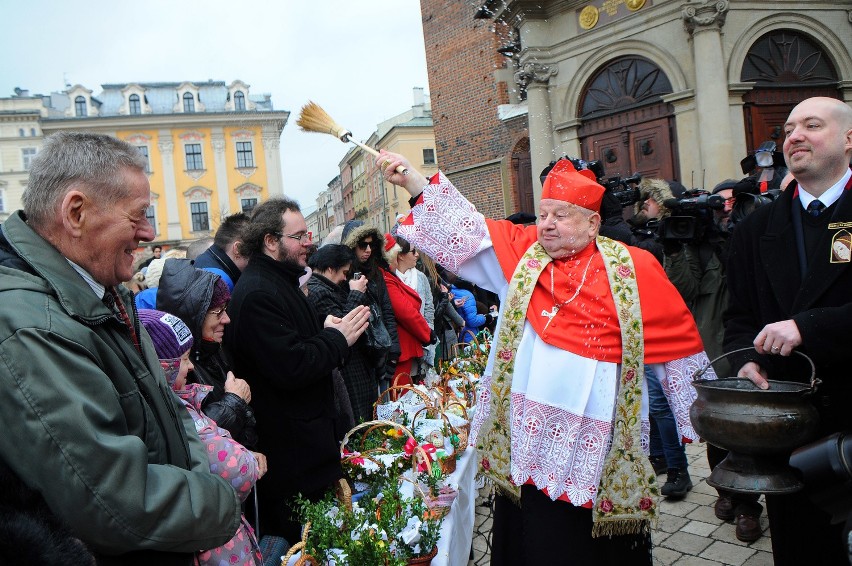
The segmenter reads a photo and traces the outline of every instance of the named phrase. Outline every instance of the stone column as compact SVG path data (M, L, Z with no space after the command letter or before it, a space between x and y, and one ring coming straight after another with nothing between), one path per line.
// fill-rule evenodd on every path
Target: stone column
M181 240L183 236L182 231L180 215L178 205L178 199L175 175L175 170L173 154L175 145L172 138L170 130L167 129L158 131L158 147L161 157L161 164L163 173L165 197L167 208L167 229L166 236L168 240Z
M225 154L226 141L224 135L223 127L213 127L211 133L211 144L213 149L214 159L215 183L218 205L219 209L216 212L216 216L224 215L226 216L231 214L231 194L229 190Z
M271 127L264 125L261 132L262 138L262 143L266 165L268 189L267 188L268 197L279 196L284 196L284 191L282 177L280 153L279 152L281 130L285 124L281 123Z
M527 61L515 75L515 81L522 88L526 88L527 94L528 120L531 154L531 166L533 177L534 202L537 210L541 195L541 184L539 178L539 172L548 165L553 158L554 148L551 114L548 93L548 85L550 77L556 75L558 70L555 66L545 65Z
M712 186L722 179L736 177L736 166L740 158L733 155L732 132L730 122L729 97L721 37L721 32L729 7L728 0L692 0L681 7L685 27L693 41L693 59L696 79L695 90L700 163L701 174L706 173L708 186Z

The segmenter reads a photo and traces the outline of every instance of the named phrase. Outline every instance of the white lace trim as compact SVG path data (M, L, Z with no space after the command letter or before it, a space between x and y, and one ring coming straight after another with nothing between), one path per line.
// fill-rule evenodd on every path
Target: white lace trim
M475 447L478 434L486 418L490 412L491 383L492 379L492 375L485 375L479 382L477 394L478 396L475 413L471 422L471 429L468 438L468 446Z
M709 358L703 350L702 352L690 356L665 363L665 376L661 381L662 388L668 399L677 425L678 430L681 436L692 441L697 441L699 436L693 427L689 415L689 409L697 397L697 392L691 384L692 377L695 372L709 364ZM717 379L716 375L711 366L702 377L706 379Z
M399 226L398 233L405 239L414 243L439 264L456 273L461 265L476 255L487 233L484 216L455 188L443 174L438 172L438 184L429 184L424 189L421 202L412 209L413 225L405 224Z
M511 466L513 483L521 485L531 480L538 489L545 489L552 500L565 496L577 507L594 501L605 458L611 446L612 424L583 415L579 415L551 406L526 399L522 394L512 394L512 455ZM650 428L646 415L642 420L641 447L647 454Z
M512 481L519 486L531 480L538 489L545 489L553 500L566 496L576 507L594 501L605 457L611 446L612 423L529 399L522 393L514 392L511 397L511 412L512 454L511 467ZM705 352L665 363L665 375L661 382L673 411L680 434L693 442L699 438L689 419L689 409L697 395L690 383L693 373L706 365L709 360ZM480 383L477 410L472 421L469 444L475 446L478 433L490 410L490 390L491 376L485 375ZM643 403L641 445L644 452L648 453L650 428L647 415L647 406ZM708 379L716 379L711 368L706 375Z

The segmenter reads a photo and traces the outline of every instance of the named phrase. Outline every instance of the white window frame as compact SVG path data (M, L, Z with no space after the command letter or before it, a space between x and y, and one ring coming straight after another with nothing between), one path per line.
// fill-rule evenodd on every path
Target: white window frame
M210 204L208 200L190 200L189 203L189 213L190 219L191 232L209 232L210 230L211 219L210 218ZM194 219L194 213L191 206L195 204L204 204L206 209L207 223L207 229L202 228L196 229Z
M158 225L157 220L157 202L153 198L150 206L146 210L146 218L148 218L156 236L159 235ZM150 211L152 213L150 217L148 213Z
M204 155L204 144L199 140L197 141L186 142L183 144L184 148L184 164L187 171L205 171L204 162L205 162ZM200 151L200 167L192 168L189 167L188 156L189 155L187 151L189 145L197 145Z
M27 147L25 148L21 148L22 166L22 171L29 171L33 160L37 156L38 152L37 148Z

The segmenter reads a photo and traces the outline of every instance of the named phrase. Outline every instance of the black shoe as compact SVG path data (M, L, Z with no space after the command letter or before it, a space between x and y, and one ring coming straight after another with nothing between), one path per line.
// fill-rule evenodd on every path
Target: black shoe
M686 496L687 492L692 489L693 485L690 478L687 468L680 469L674 468L669 468L666 482L661 489L661 494L669 499L680 499Z
M661 475L667 472L668 467L664 456L650 456L649 459L652 466L656 475Z

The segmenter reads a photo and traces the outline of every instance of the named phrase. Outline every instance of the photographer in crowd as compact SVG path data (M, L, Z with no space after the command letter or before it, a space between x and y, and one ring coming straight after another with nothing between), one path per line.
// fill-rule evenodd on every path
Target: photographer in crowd
M649 410L651 430L650 445L650 460L657 474L667 473L667 479L660 493L668 499L679 499L684 497L693 486L688 470L688 462L674 416L670 408L659 380L650 367L646 367L645 376L648 382ZM653 254L661 264L665 266L664 253L680 251L681 245L679 241L659 241L658 227L671 215L671 210L663 204L671 201L675 195L682 196L685 191L682 185L674 182L670 183L660 179L643 179L639 185L640 198L636 205L637 213L629 222L634 228L633 232L634 244ZM682 290L678 289L688 306L689 302Z
M728 293L725 268L727 258L731 225L729 221L734 201L733 190L742 183L735 180L726 180L714 187L712 193L694 192L683 193L674 201L666 199L662 192L658 197L674 209L674 213L661 222L658 231L665 253L665 268L667 275L682 296L692 312L709 357L713 360L723 353L722 343L724 330L722 316L728 302ZM758 502L759 494L746 494L721 491L713 507L717 518L724 521L735 521L735 537L742 542L753 542L762 535L759 519L763 509ZM707 444L707 458L712 470L727 456L726 450ZM731 375L730 363L724 358L714 362L714 369L719 376Z

